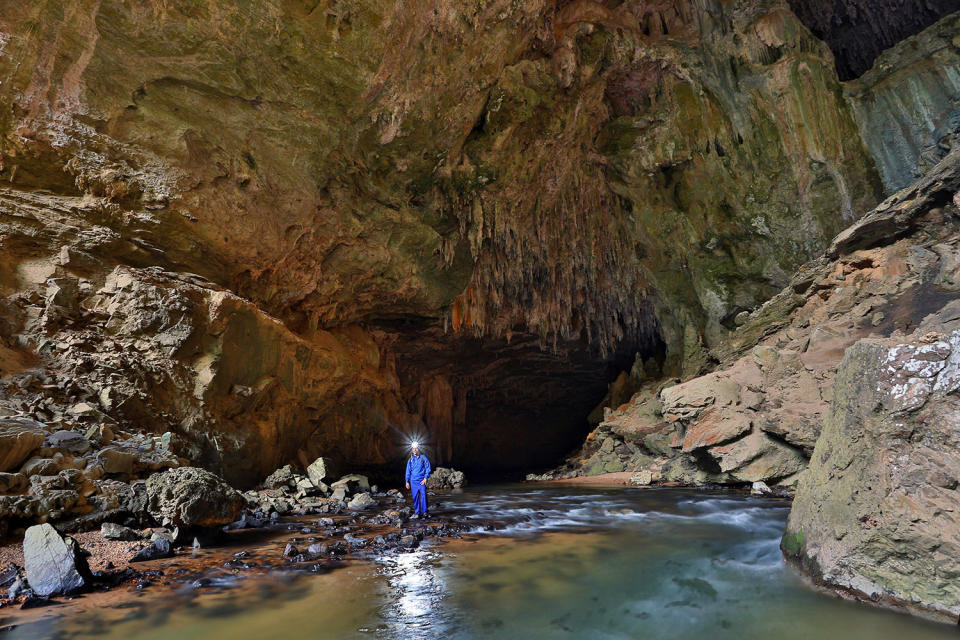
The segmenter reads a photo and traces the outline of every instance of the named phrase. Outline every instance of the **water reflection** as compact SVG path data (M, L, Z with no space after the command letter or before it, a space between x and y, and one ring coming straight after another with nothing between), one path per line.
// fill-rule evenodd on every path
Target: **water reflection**
M445 499L443 507L475 519L476 539L386 557L317 576L250 578L225 591L186 588L167 600L148 596L119 608L105 607L14 629L9 638L195 639L330 638L431 638L521 640L548 638L741 639L745 638L879 640L955 638L954 629L839 601L807 590L781 560L778 543L788 510L787 504L761 499L675 490L612 491L518 487L471 491ZM484 531L490 519L498 523L493 531Z
M387 578L390 594L381 614L386 621L386 629L398 633L400 638L403 633L417 631L430 631L438 634L445 631L448 616L443 606L443 600L449 595L436 567L441 558L438 553L422 550L386 557L380 560L382 574Z

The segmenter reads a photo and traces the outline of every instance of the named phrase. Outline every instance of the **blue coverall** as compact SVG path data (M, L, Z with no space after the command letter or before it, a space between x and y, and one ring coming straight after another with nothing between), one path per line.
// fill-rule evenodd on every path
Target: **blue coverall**
M421 481L429 477L432 470L430 463L425 455L421 454L419 455L411 455L406 466L406 481L410 486L412 494L414 509L414 514L420 514L427 515L428 511L426 493L426 486L421 484Z

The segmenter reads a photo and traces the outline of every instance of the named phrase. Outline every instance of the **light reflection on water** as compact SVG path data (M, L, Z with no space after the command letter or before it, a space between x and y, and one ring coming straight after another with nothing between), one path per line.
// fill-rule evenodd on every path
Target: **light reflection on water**
M458 542L381 558L374 564L359 564L318 577L248 579L240 588L214 593L183 593L172 599L145 598L123 608L90 612L15 629L10 638L137 638L141 640L177 638L379 638L532 639L547 638L742 639L746 638L875 640L955 638L955 630L837 600L807 590L781 560L778 543L789 508L785 503L755 498L674 490L609 490L562 488L479 488L442 500L446 509L474 518L479 525L496 519L499 528L472 542Z

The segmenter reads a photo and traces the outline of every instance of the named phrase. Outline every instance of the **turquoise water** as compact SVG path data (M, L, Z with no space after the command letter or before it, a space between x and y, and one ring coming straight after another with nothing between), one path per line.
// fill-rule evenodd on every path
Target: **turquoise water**
M956 638L956 629L836 599L807 589L781 559L778 543L789 508L784 502L749 497L665 489L656 490L505 487L473 490L441 500L444 508L486 522L497 519L497 531L477 531L476 538L357 564L322 575L250 577L222 590L183 590L164 599L154 596L91 607L17 627L6 638L260 639L265 638L485 638L530 640L540 638L748 639L753 638L874 640Z

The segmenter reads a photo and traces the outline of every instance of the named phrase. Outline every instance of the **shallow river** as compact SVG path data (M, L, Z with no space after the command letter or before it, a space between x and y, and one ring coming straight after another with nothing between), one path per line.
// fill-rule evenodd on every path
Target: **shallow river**
M789 508L785 503L755 498L667 489L657 490L497 487L471 490L441 500L445 509L462 511L482 522L498 520L503 528L465 540L355 564L321 575L246 578L224 590L185 588L169 596L152 595L82 607L13 629L2 638L200 639L347 638L484 638L533 640L537 638L750 639L756 638L865 640L955 638L957 630L831 598L808 590L781 560L778 543Z

